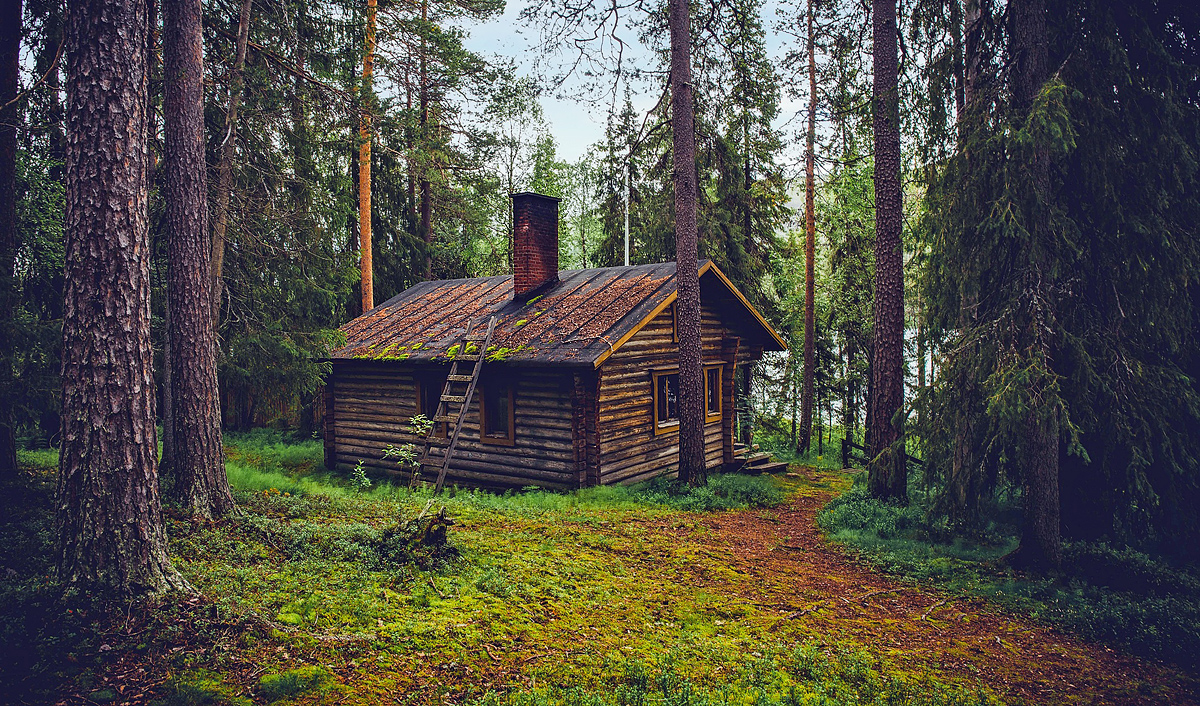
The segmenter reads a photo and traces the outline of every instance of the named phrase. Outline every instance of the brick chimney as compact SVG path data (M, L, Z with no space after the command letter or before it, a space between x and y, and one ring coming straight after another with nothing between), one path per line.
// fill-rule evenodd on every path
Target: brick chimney
M514 266L514 300L528 300L538 292L558 281L558 212L559 198L528 192L511 194L513 214L514 246L513 260Z

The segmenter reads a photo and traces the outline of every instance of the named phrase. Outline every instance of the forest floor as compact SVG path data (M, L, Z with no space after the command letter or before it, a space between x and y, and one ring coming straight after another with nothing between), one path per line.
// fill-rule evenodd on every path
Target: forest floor
M752 480L782 492L775 507L705 512L648 503L619 488L571 495L458 493L442 501L455 523L449 537L462 556L426 570L387 562L388 528L427 505L429 497L381 487L369 493L330 492L275 476L239 476L236 450L230 461L242 514L206 527L171 518L168 529L179 568L203 597L163 602L90 622L87 615L46 618L21 670L5 665L17 702L207 704L230 703L401 704L768 704L1199 703L1196 677L1170 665L1135 659L1007 613L986 603L880 574L825 540L815 522L819 509L851 484L841 472L795 467L784 476ZM26 598L26 617L49 604ZM32 495L22 505L35 513L40 502Z

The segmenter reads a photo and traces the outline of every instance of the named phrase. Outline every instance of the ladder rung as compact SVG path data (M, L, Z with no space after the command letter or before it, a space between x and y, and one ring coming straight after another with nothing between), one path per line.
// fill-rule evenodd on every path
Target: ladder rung
M432 421L436 423L445 422L456 423L460 417L456 415L435 415Z
M455 360L461 362L473 362L479 360L479 354L475 353L470 354L461 354L456 356Z
M465 403L466 399L464 395L441 395L441 401L445 402L449 402L461 404Z
M466 375L448 375L447 379L452 382L468 382L468 383L472 380L472 376Z
M476 342L481 342L486 339L486 335L469 335L464 338L465 341Z

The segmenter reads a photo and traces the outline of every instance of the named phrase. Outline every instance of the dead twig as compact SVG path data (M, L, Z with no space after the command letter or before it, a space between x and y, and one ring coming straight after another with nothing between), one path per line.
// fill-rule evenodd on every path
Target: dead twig
M920 619L923 620L927 620L932 613L939 607L945 605L948 601L948 599L944 599L935 603L927 609Z

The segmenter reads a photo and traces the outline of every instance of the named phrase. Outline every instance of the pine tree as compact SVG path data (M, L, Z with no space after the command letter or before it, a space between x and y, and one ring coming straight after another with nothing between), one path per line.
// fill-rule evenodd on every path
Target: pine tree
M17 249L16 215L17 99L22 25L22 0L5 3L0 15L0 107L0 166L0 320L6 328L13 319L17 295L15 272ZM0 343L0 479L12 478L17 471L16 442L15 396L11 346L15 338L0 328L3 339Z
M901 244L902 209L900 183L901 154L900 150L896 4L894 0L873 0L873 95L875 154L874 158L876 222L874 312L874 339L872 349L872 379L868 431L868 445L870 458L868 485L874 497L903 500L907 499L907 477L903 441L903 423L897 416L903 404L903 329L904 319L903 268Z
M56 549L59 580L70 590L98 591L120 598L187 587L169 560L158 492L156 436L150 331L149 242L147 227L146 135L148 6L144 0L70 2L67 15L66 311L63 327L63 438L56 502Z
M235 508L224 467L212 308L211 241L208 229L207 178L204 131L202 14L200 0L165 0L163 4L164 110L165 159L163 164L168 245L168 282L172 417L174 444L169 491L171 498L197 517L209 519L229 513Z
M672 118L675 209L677 308L678 313L680 402L679 479L693 485L703 485L707 483L703 431L704 413L703 409L704 385L701 363L701 320L698 263L697 196L694 113L691 79L691 40L688 0L670 0L668 22L670 35Z

